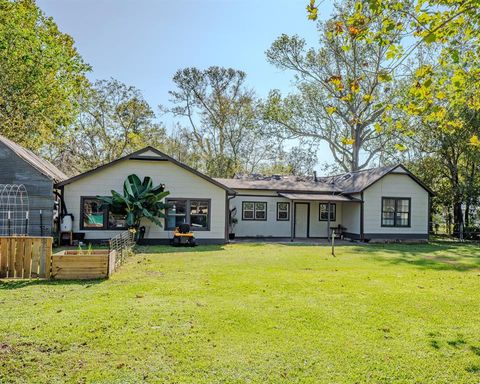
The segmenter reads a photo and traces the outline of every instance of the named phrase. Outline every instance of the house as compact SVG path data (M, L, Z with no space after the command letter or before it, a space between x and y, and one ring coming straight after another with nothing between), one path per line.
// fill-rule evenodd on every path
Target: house
M231 179L215 179L236 192L235 197L231 201L231 212L236 217L235 236L242 237L303 238L329 238L333 232L346 238L365 241L376 240L428 240L431 190L403 166L399 165L376 168L326 177L298 177L292 176L254 177L250 176Z
M228 197L235 193L232 189L176 160L152 147L147 147L89 171L63 181L57 184L62 194L66 211L73 216L73 232L82 233L87 241L98 241L107 240L126 228L125 216L108 210L103 207L97 196L110 196L113 189L122 193L124 180L131 174L137 174L142 180L146 175L152 178L154 185L165 184L165 190L171 192L165 201L174 207L168 212L162 228L146 221L140 224L146 228L144 243L167 243L172 236L172 231L180 224L187 222L191 224L199 243L224 243L228 236Z
M49 162L41 158L29 150L0 135L0 183L1 187L0 194L0 235L17 234L27 234L31 236L50 236L54 230L53 225L56 197L54 193L54 184L62 181L68 177ZM11 219L9 225L8 218L10 214ZM19 196L22 191L24 196ZM28 222L26 220L28 210Z
M111 195L111 190L122 191L124 179L133 172L140 177L150 176L155 184L164 184L170 193L166 200L172 207L168 212L162 228L147 222L141 222L146 228L144 243L166 243L171 238L173 229L181 223L190 223L199 243L225 243L232 228L237 237L304 239L302 238L328 238L333 231L347 238L358 240L389 239L398 240L427 240L431 191L402 165L378 168L335 176L304 178L289 176L258 177L247 176L230 179L213 179L176 160L152 147L147 147L112 162L58 183L56 187L61 190L66 211L74 216L73 230L84 234L86 240L95 241L106 240L125 228L125 216L105 210L96 196Z

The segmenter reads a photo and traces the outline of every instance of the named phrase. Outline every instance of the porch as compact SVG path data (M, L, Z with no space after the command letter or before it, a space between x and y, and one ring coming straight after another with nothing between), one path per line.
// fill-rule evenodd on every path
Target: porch
M362 200L347 196L331 194L287 193L279 193L279 196L286 198L290 201L290 214L291 220L290 237L289 241L320 241L323 239L328 242L334 236L339 239L346 237L353 239L360 239L361 230Z

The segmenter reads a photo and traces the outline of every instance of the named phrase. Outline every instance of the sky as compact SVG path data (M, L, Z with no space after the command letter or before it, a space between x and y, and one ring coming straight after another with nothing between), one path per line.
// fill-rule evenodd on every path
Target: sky
M308 0L119 0L36 0L39 7L55 20L61 31L73 37L78 50L84 59L93 69L89 76L91 80L114 78L141 90L145 98L156 112L158 104L168 105L169 99L168 91L174 89L172 78L176 70L188 67L206 68L213 65L230 67L247 72L247 86L256 90L259 96L265 97L271 89L279 89L285 93L291 92L293 73L278 70L266 61L265 52L276 38L283 33L291 35L296 34L306 39L309 45L316 46L318 38L315 22L307 20L305 8ZM324 2L319 9L320 18L326 18L331 12L330 2ZM319 156L320 162L331 160L326 146L320 146ZM166 117L167 124L173 124Z

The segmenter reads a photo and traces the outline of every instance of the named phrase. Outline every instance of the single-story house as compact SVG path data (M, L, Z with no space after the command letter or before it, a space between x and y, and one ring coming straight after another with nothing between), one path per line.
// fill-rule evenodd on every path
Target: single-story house
M84 233L86 241L106 240L125 228L125 216L110 212L102 207L96 196L111 195L111 190L122 191L124 179L133 172L141 178L149 175L155 184L165 184L165 189L171 193L165 200L173 207L168 211L162 228L146 222L145 243L166 243L171 238L173 229L181 223L191 224L199 243L223 243L229 240L229 233L234 232L237 238L253 237L258 238L283 238L296 239L329 237L333 231L347 238L365 241L375 239L410 240L428 240L431 190L401 164L326 177L315 177L275 176L269 177L247 176L230 179L213 179L176 160L152 147L147 147L112 162L58 183L56 187L61 190L66 211L74 216L73 231Z
M224 243L228 237L228 200L235 192L219 182L181 163L152 147L147 147L101 166L58 183L56 187L61 190L66 210L69 214L73 214L73 233L83 233L86 241L98 241L107 240L126 228L125 216L105 210L97 196L111 196L111 189L123 193L123 183L130 174L137 174L142 180L146 175L152 178L154 185L165 184L165 190L171 193L165 200L174 208L169 211L162 228L150 222L141 223L146 227L144 243L167 243L171 237L175 227L183 223L190 223L200 243Z
M54 214L56 210L55 205L57 198L54 193L54 184L67 179L66 175L49 162L16 143L0 135L0 235L14 234L36 236L51 236L54 231Z
M236 237L248 237L297 238L329 238L335 230L336 235L355 240L368 241L373 240L428 240L430 216L430 198L433 194L431 190L402 165L398 164L325 177L271 176L273 177L252 176L216 180L235 191L235 195L230 201L231 210L236 219L235 230Z

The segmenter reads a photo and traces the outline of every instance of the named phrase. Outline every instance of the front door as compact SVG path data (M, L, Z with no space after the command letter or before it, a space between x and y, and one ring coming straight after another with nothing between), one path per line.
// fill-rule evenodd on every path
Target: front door
M294 236L298 238L305 238L309 237L309 203L295 203L295 228Z

